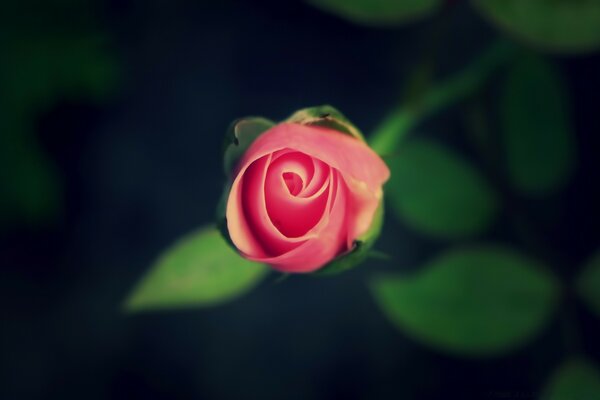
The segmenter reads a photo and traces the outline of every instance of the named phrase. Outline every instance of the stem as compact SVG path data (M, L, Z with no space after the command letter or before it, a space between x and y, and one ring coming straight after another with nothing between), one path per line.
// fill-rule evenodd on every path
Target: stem
M496 69L510 59L514 52L513 46L508 42L499 39L470 65L458 74L428 91L414 101L398 108L386 117L369 138L370 145L377 153L385 155L394 152L400 142L412 128L417 125L420 121L441 109L450 105L474 93L489 77Z

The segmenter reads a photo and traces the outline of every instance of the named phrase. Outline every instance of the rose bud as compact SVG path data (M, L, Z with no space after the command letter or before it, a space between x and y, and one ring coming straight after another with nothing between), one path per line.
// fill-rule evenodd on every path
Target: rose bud
M323 269L327 265L327 271L340 271L361 262L379 234L382 220L383 185L389 177L389 170L380 157L368 147L359 131L336 110L327 105L298 111L284 122L276 124L261 118L242 119L232 125L232 133L225 151L226 170L230 173L228 185L221 207L224 218L221 223L224 233L242 256L248 259L267 264L278 271L290 273L305 273Z

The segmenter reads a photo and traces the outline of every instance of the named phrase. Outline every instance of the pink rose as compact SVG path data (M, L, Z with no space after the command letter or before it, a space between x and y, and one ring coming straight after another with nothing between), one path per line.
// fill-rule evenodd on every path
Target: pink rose
M244 257L254 261L265 263L282 272L310 272L321 268L337 257L351 251L357 238L366 233L372 225L382 201L382 186L389 176L389 170L381 158L360 139L327 127L306 125L297 123L282 123L274 126L258 136L241 157L232 175L233 180L226 207L227 227L230 239Z

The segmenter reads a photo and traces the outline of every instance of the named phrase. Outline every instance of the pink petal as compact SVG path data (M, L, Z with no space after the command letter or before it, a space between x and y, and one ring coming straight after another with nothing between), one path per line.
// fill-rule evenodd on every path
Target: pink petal
M340 171L345 176L366 184L369 190L376 192L389 177L389 170L379 156L363 142L351 136L326 128L287 123L282 123L270 129L257 138L247 151L238 165L238 171L244 169L248 164L265 155L284 149L291 149L311 156Z
M271 154L256 161L249 166L243 175L242 190L241 196L242 200L243 213L247 220L248 224L261 246L268 255L284 253L298 246L298 245L307 238L289 238L282 234L273 223L268 213L265 192L265 183L268 169L271 159Z
M350 178L345 181L349 193L348 198L347 216L348 224L348 245L351 246L353 241L364 234L370 227L377 209L383 201L381 191L374 193L369 190L363 183Z
M272 156L270 154L255 161L239 173L232 185L227 203L226 216L229 234L232 241L240 251L243 254L249 258L264 257L274 257L294 249L307 240L317 237L319 232L325 228L329 220L329 211L333 200L330 193L332 189L327 190L330 186L333 173L330 168L329 176L324 185L323 195L327 200L327 204L319 220L312 228L302 235L297 237L287 237L274 225L267 210L265 187L266 176ZM313 201L317 201L316 197L304 199L297 197L300 205L303 201L308 204Z
M317 173L321 186L311 197L300 197L305 187L311 185L314 181L315 172L313 163L310 157L298 152L290 152L274 161L268 168L265 187L266 197L266 208L273 223L282 234L289 238L303 236L316 225L323 215L327 201L327 177L329 168L323 164L317 166ZM292 177L286 180L286 175ZM304 182L311 178L308 184Z
M333 175L329 198L334 200L328 203L328 212L322 228L313 239L307 241L290 251L275 257L248 257L252 260L269 264L275 269L285 272L305 273L317 270L348 249L345 236L346 229L345 222L347 191L337 170Z
M321 161L314 158L312 158L313 168L313 175L311 179L308 184L304 187L303 191L299 193L298 197L310 199L318 195L323 189L329 177L329 173L330 167Z
M242 198L242 179L243 175L239 174L232 184L228 198L226 209L226 217L228 232L231 239L240 252L246 255L257 257L262 257L266 256L266 251L256 238L255 233L249 225L244 212L244 202Z

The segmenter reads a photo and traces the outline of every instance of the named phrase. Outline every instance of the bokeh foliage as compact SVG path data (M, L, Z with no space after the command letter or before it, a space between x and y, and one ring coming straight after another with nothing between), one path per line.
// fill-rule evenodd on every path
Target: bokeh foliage
M575 146L570 124L568 105L568 98L561 75L551 63L538 56L526 53L521 56L510 68L503 90L500 108L503 126L503 141L505 149L508 176L514 186L525 194L542 195L557 191L566 184L574 168L575 158Z
M595 254L590 259L583 267L576 281L576 289L582 298L589 306L596 315L600 318L600 251L597 250Z
M400 222L433 238L453 239L450 250L419 267L414 275L388 274L374 277L371 283L373 295L383 312L400 331L424 344L454 355L485 357L502 355L523 346L541 332L559 304L565 300L561 293L566 285L554 272L556 259L548 263L534 260L527 252L538 252L529 239L522 240L520 231L515 234L522 249L506 245L491 247L470 242L456 246L456 238L481 236L492 227L492 217L501 212L516 222L516 226L523 224L520 206L515 207L515 199L555 193L566 186L575 169L576 160L575 147L561 75L550 61L525 49L513 53L499 64L507 66L502 72L501 87L497 90L502 94L494 104L499 109L500 129L489 129L490 112L484 108L477 109L479 126L465 126L466 129L478 129L474 134L466 132L465 137L482 159L497 164L484 166L471 166L456 156L442 144L430 139L411 138L412 128L418 124L406 125L393 149L387 149L392 178L387 186L388 198ZM579 282L580 294L594 309L598 290L592 262ZM415 157L415 143L422 148ZM389 133L376 132L374 140L381 140L377 135ZM497 141L502 146L490 146Z
M325 11L338 15L343 18L353 22L370 26L392 26L422 17L435 11L441 4L443 0L406 0L400 1L378 0L307 0L308 2Z
M400 329L421 342L452 353L482 356L500 354L521 344L535 335L548 320L559 294L559 288L556 279L534 260L503 246L484 245L457 249L442 255L424 267L413 276L382 276L374 278L372 284L373 293L384 312Z
M600 371L588 360L581 358L574 358L561 365L551 378L547 385L542 392L541 400L579 400L596 399L600 393Z
M15 2L7 1L0 4L0 54L5 62L0 63L0 161L0 185L2 192L0 199L0 223L24 222L31 224L50 221L56 218L62 207L62 182L58 170L38 140L35 121L41 115L62 100L75 99L103 100L113 91L118 72L118 64L114 54L109 51L109 37L96 22L97 9L94 3L63 0L56 2L41 3L34 1Z
M568 53L578 53L597 49L600 44L600 2L592 0L472 0L472 4L486 17L499 27L517 39L523 41L529 45L551 52Z
M489 227L498 209L498 201L492 188L475 168L450 150L435 142L420 139L406 141L395 155L386 158L392 172L386 191L391 207L402 220L419 231L443 238L452 238L473 235L481 232Z
M597 49L600 44L600 3L594 0L471 0L471 4L485 18L516 39L545 51L564 53L579 53ZM381 0L305 0L309 3L327 12L361 25L380 27L392 27L442 10L444 6L451 4L453 0L407 0L403 1Z

